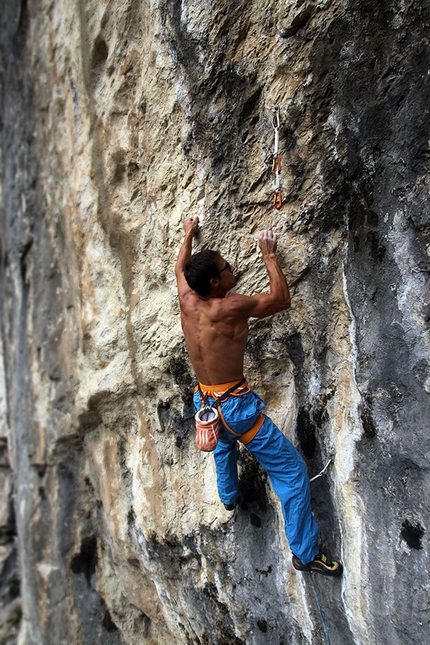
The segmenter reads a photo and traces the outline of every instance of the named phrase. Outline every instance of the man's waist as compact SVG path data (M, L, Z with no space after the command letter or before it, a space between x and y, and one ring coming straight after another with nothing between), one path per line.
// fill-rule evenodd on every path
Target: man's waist
M244 394L250 391L247 381L243 378L242 380L237 380L229 382L213 385L207 385L200 383L196 388L196 392L200 388L200 389L205 397L219 398L229 390L232 395ZM237 386L235 389L235 385Z

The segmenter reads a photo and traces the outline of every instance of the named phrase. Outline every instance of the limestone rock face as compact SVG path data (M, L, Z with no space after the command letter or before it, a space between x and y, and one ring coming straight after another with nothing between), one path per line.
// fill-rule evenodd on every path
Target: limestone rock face
M284 2L207 0L36 0L24 2L2 1L0 111L2 187L1 271L0 275L3 366L0 372L0 531L1 603L10 626L9 643L19 626L19 645L259 645L319 645L327 642L310 577L293 570L279 505L265 473L244 448L240 450L241 505L229 522L217 497L213 459L195 448L191 399L194 381L181 331L173 270L185 215L198 215L203 223L195 248L216 248L237 267L240 291L253 294L269 286L255 240L262 226L272 226L278 234L278 256L293 291L291 310L252 324L246 358L247 377L266 402L266 411L304 454L312 478L332 458L325 475L310 484L323 548L345 563L342 580L314 579L332 645L422 645L429 642L429 400L428 271L430 258L428 125L430 104L429 5L409 0L288 0ZM273 107L279 105L282 209L272 208ZM22 618L19 625L19 600L9 592L19 554Z

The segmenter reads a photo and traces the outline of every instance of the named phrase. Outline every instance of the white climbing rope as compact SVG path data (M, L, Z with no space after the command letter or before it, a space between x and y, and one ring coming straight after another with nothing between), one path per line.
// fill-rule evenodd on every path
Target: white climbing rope
M331 457L325 466L317 475L310 479L310 482L312 482L323 475L327 469L330 464L332 463L332 460Z
M313 576L311 571L309 571L309 575L312 583L313 588L316 601L320 616L327 642L327 645L331 645L331 642L329 636L328 631L324 617L316 586L314 581Z

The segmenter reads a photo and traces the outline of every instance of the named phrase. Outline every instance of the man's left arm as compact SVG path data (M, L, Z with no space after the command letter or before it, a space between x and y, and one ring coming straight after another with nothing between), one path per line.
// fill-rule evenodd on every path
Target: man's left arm
M192 252L192 239L196 236L198 228L199 218L197 217L187 217L184 221L183 226L185 233L184 239L179 252L178 255L175 267L175 273L179 295L185 291L190 289L184 277L184 271L185 265Z
M240 294L233 294L226 298L223 304L224 312L226 316L251 318L249 317L264 318L289 308L291 302L290 293L286 279L276 257L277 237L275 233L270 229L263 229L259 235L259 245L269 278L270 293L261 293L251 296L247 296Z

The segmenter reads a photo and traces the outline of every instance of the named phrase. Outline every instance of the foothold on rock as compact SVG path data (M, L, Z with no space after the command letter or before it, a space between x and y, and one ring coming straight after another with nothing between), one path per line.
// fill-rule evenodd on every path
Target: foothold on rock
M256 514L252 513L250 515L251 525L258 527L256 528L260 528L262 523L261 520Z
M421 539L425 531L422 526L418 523L414 525L409 522L409 520L405 520L402 525L401 536L411 549L419 550L422 548Z
M266 620L258 620L257 623L257 625L260 631L264 633L268 632L267 631L267 624Z

